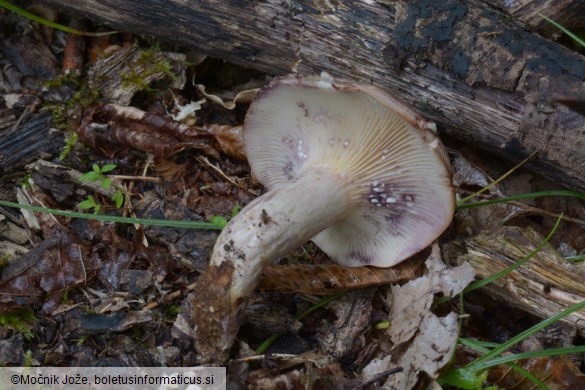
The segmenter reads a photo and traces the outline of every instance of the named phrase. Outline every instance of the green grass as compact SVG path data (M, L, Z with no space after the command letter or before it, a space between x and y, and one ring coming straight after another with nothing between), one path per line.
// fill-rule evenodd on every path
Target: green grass
M450 385L462 389L477 390L481 389L487 377L488 369L499 365L505 364L541 389L549 389L542 381L522 367L513 363L520 360L564 355L585 353L585 346L579 346L548 349L537 351L503 355L502 354L531 336L574 312L585 308L585 301L582 301L516 335L503 344L484 342L472 339L459 338L458 342L462 345L481 353L482 355L465 366L448 370L441 374L438 382L443 385Z
M0 200L0 206L22 209L67 217L120 223L145 225L192 229L200 229L221 230L222 228L210 222L176 220L154 219L143 218L125 217L107 215L91 214L42 207L22 204Z
M3 7L20 15L31 20L52 28L60 30L69 33L85 36L99 36L110 35L118 32L107 32L93 33L81 31L58 23L53 22L38 16L3 0L0 0L0 7Z
M585 48L585 41L569 30L557 22L550 18L540 13L538 15L556 27L571 38L580 45Z
M574 197L585 200L585 195L578 192L567 190L550 190L546 191L543 191L517 195L509 197L495 199L484 201L474 202L470 203L466 203L466 200L462 200L458 202L456 208L460 210L485 206L496 204L503 203L525 199L531 199L539 197L550 196L559 196Z

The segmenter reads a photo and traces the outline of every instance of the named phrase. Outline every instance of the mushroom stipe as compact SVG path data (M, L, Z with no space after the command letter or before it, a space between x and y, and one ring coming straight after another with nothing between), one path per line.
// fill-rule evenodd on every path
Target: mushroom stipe
M362 266L391 267L424 249L444 231L452 219L455 208L455 197L447 153L434 132L435 126L378 88L340 80L323 73L320 77L288 76L276 79L263 89L249 108L243 128L246 149L252 172L268 191L250 203L224 229L216 242L208 269L200 276L191 303L198 355L202 364L222 364L227 360L248 298L256 286L265 265L310 240L320 247L333 261L349 267Z

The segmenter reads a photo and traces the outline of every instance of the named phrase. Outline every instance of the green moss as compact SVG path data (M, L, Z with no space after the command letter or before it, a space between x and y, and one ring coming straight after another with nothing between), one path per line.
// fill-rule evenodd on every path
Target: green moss
M52 126L59 130L64 131L68 131L68 118L65 112L65 106L62 104L45 104L43 107L44 110L50 112L52 119Z
M68 132L65 137L65 144L59 157L61 161L65 160L69 155L77 143L78 141L78 137L77 133L72 132Z
M32 324L36 319L31 309L25 308L20 308L4 313L0 313L0 326L2 326L16 331L21 332L26 339L32 339L34 335L32 331Z
M120 75L121 81L123 87L128 88L135 88L142 91L149 92L155 92L155 90L150 84L155 75L162 75L171 79L177 78L173 72L173 65L165 55L160 50L159 45L153 45L150 49L141 51L138 57L135 61L128 63L128 70Z
M312 263L315 255L316 249L315 245L311 241L298 249L290 253L285 257L289 265L290 264L303 264Z
M76 345L79 346L83 345L87 340L90 337L87 335L81 335L76 341Z
M90 87L87 83L80 84L77 81L74 85L77 89L71 98L68 99L66 103L60 102L47 102L43 105L43 109L49 112L52 117L52 126L62 131L75 130L69 128L69 124L79 110L79 108L87 107L97 102L100 97L100 93L98 89L94 87ZM53 83L54 88L59 85L55 78L48 83Z
M24 355L23 367L32 367L33 365L33 360L32 351L28 349Z
M61 300L61 303L65 305L69 305L73 303L68 294L68 290L65 290L65 291Z
M78 107L87 107L97 102L101 95L99 90L94 86L90 86L85 82L75 93L72 98L68 100L67 104L67 108L70 110L74 109Z
M43 109L51 114L53 127L66 133L65 142L61 153L59 157L60 160L65 160L72 151L78 140L78 135L75 133L76 129L71 127L76 126L78 116L82 109L96 103L100 97L100 93L98 89L94 87L90 87L87 83L80 83L78 78L68 77L64 77L51 80L45 85L48 87L59 87L65 82L70 84L77 89L69 99L65 103L61 102L48 102L44 104Z
M63 73L65 74L60 74L54 78L50 80L45 81L43 84L44 87L48 89L53 88L57 88L66 85L68 85L76 89L79 88L81 83L79 75L72 73Z
M0 274L4 268L5 269L9 264L9 261L11 257L9 254L5 254L2 256L0 256Z
M181 306L177 305L171 305L166 308L165 312L164 321L168 323L174 323L176 320L177 316L181 313L182 313L183 309Z
M135 326L130 329L132 336L136 343L142 346L144 346L143 341L143 339L145 332L142 326Z
M80 305L80 310L85 314L97 314L97 312L93 308L88 305L82 305L81 307Z

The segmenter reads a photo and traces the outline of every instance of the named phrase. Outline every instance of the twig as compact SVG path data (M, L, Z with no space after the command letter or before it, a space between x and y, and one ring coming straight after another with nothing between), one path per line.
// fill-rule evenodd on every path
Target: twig
M559 218L562 214L561 220L574 223L579 224L585 226L585 221L577 218L570 217L560 213L557 213L525 204L517 201L510 201L510 204L514 205L521 208L526 212L538 214L555 218ZM508 222L509 220L514 218L516 216L512 216L514 217L505 220L504 222Z
M233 184L239 188L240 188L255 196L259 196L259 194L239 184L232 179L224 173L221 169L214 165L210 163L208 159L206 157L202 156L198 156L197 159L199 162L215 171L216 172L223 178Z
M124 180L134 180L152 182L157 182L155 183L161 182L161 179L157 177L145 176L122 175L121 175L109 175L107 176L113 179Z

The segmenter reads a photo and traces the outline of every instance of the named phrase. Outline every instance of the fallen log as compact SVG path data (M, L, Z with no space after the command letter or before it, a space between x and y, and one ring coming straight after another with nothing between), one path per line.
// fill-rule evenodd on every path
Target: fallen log
M60 8L85 14L121 30L153 36L179 44L196 48L210 55L276 75L294 72L305 74L326 71L335 76L376 84L413 106L421 114L437 123L441 134L448 135L516 162L538 150L529 167L573 189L585 191L585 118L554 101L555 96L585 96L585 57L526 30L501 11L479 0L423 0L401 1L375 0L308 1L236 1L202 0L190 2L179 1L99 0L44 0Z

